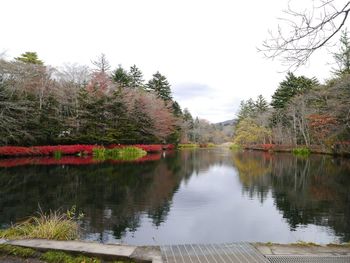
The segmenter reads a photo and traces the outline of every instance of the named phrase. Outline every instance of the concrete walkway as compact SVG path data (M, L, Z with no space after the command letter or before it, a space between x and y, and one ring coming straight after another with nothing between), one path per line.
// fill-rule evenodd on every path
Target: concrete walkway
M350 263L350 246L332 245L326 246L295 244L286 245L278 244L258 244L254 244L254 245L258 251L264 255L270 262L275 263L283 262L284 263L300 263L304 262L311 263Z
M58 250L73 253L81 253L90 256L94 256L109 260L120 259L131 259L137 262L145 262L162 263L162 260L159 247L153 247L149 246L145 247L139 246L122 245L106 244L97 243L93 242L75 241L59 241L39 239L15 240L8 240L0 239L0 244L4 244L13 245L31 248L38 250Z
M255 248L251 244L245 243L231 243L229 244L203 244L199 245L197 244L183 245L161 246L161 250L163 257L163 261L166 263L235 263L259 263L257 262L266 263L270 262Z
M264 244L254 243L207 244L203 245L194 244L190 245L152 246L137 246L106 244L78 241L58 241L37 239L27 240L11 240L11 241L0 239L0 244L5 244L28 247L38 250L57 250L75 253L81 253L90 256L95 256L110 260L121 259L131 259L137 262L170 263L270 263L305 263L350 263L350 246L318 246L297 244L293 245Z

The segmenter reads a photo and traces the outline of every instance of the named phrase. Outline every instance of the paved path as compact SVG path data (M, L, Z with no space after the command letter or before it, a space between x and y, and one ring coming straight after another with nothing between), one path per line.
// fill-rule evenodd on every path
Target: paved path
M273 244L269 245L265 244L255 244L255 247L272 263L350 263L350 246L328 246L306 245L297 244L291 245Z
M350 263L350 246L329 246L289 245L272 245L260 244L238 243L233 243L229 244L184 245L160 246L161 250L163 262L168 263Z
M34 248L40 250L58 250L70 252L78 252L90 255L104 258L125 259L132 259L137 262L168 263L350 263L350 246L331 246L287 245L250 243L209 244L201 245L195 244L189 245L153 246L136 246L105 244L91 242L73 241L57 241L37 239L29 240L0 240L0 243Z
M199 245L197 244L187 245L183 245L161 246L161 250L163 261L166 263L252 263L267 263L269 262L256 248L251 245L247 243L233 243L229 244L222 244L218 245L212 244Z

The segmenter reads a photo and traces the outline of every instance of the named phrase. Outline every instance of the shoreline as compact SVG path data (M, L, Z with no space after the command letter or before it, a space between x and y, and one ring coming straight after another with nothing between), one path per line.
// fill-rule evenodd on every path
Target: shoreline
M335 156L346 157L350 157L350 149L343 149L344 147L340 148L340 150L335 150L327 149L324 147L317 145L312 145L308 147L304 145L300 145L296 146L288 145L266 144L258 144L254 145L245 145L241 147L242 149L246 150L250 150L277 153L292 153L294 149L299 148L304 148L309 149L311 155L312 154L319 154Z
M155 263L162 263L164 258L163 253L164 247L172 247L170 246L138 246L123 244L104 244L79 240L75 241L58 241L42 239L24 239L10 240L0 239L0 244L3 245L17 246L25 248L30 248L39 251L62 251L71 254L78 254L112 260L118 259L123 260L130 260L142 263L150 262ZM298 243L284 244L267 243L253 242L249 243L243 242L228 244L205 244L199 245L195 244L195 246L212 246L224 248L228 246L250 246L255 249L254 253L256 253L268 260L272 258L281 257L332 257L336 258L339 257L350 259L350 243L338 244L330 244L324 245L302 242ZM172 245L179 247L187 245ZM216 255L213 252L211 256Z

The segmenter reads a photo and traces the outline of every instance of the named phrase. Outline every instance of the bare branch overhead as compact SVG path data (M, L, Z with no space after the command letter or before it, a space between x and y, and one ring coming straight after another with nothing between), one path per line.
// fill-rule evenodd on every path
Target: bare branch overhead
M337 34L346 23L350 9L350 1L332 0L313 0L311 9L298 10L292 6L293 1L291 0L288 5L287 10L284 11L285 17L279 19L282 23L278 25L275 32L269 31L269 37L263 43L259 51L263 52L266 58L274 59L275 58L280 58L283 64L291 68L297 68L306 63L312 54L317 50L323 47L331 45L333 37Z

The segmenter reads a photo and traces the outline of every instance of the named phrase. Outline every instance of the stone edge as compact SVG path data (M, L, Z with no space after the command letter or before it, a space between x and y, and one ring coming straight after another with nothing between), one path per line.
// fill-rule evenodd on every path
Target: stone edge
M84 254L84 255L100 257L106 259L129 259L141 263L163 263L161 255L159 246L133 246L117 244L103 244L94 242L82 241L69 241L74 242L76 246L71 248L62 248L61 244L69 242L67 241L57 241L42 239L26 239L12 240L0 239L0 244L16 245L17 246L26 247L41 251L54 250L68 252L73 254L78 253ZM108 247L108 251L115 246L119 251L123 250L130 251L129 253L125 253L121 254L104 252L103 251L95 252L97 251L92 251L88 248L84 249L86 245L91 247L95 245L96 247L101 248ZM57 246L53 245L47 246L48 241L51 244L57 244Z

